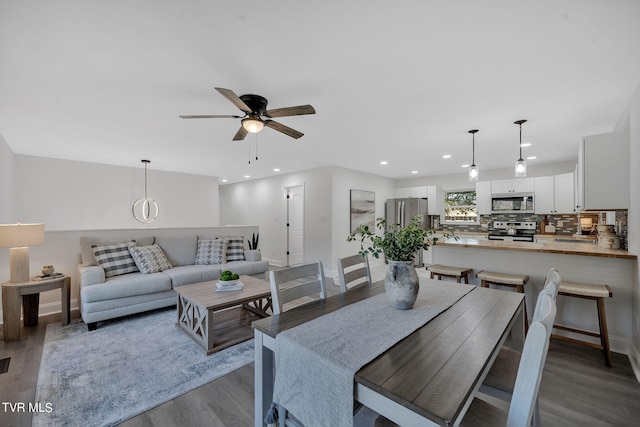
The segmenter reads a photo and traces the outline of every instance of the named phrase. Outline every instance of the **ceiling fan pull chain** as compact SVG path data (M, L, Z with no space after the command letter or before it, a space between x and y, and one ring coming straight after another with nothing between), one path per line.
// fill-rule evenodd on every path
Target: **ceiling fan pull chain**
M250 141L248 145L249 150L248 152L249 156L248 159L248 163L251 164L251 146Z
M257 162L258 158L258 134L255 134L255 159Z

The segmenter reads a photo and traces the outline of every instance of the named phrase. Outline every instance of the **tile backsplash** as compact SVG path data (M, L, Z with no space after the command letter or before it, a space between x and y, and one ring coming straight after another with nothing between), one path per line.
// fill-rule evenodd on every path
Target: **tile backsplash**
M529 214L494 214L492 215L482 215L480 219L480 224L468 225L462 225L443 223L439 227L444 230L461 231L485 233L491 228L493 221L537 222L537 233L542 234L540 226L544 219L545 215ZM575 214L546 214L549 224L556 226L556 235L571 235L576 233L578 224L578 216ZM615 231L621 238L621 248L627 249L627 230L628 210L618 210L615 215ZM593 234L596 234L595 226L598 222L599 216L597 212L582 212L580 218L591 218L594 225L594 229Z

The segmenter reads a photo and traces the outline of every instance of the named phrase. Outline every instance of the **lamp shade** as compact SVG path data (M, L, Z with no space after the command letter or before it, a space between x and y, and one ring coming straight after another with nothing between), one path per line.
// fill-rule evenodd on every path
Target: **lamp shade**
M260 120L254 116L250 116L249 118L246 118L242 120L242 125L248 132L252 133L256 133L260 132L263 128L264 127L264 123Z
M0 224L0 247L12 248L15 247L26 247L44 244L45 239L44 230L44 224L26 224L18 223L16 224Z

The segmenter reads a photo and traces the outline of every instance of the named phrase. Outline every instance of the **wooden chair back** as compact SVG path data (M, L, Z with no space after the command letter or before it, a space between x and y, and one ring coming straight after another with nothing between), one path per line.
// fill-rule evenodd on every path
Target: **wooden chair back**
M339 278L340 291L343 293L352 287L364 284L371 284L372 280L370 270L368 257L358 254L342 258L338 258L337 262Z
M326 299L327 295L325 277L322 262L308 264L277 270L272 270L269 272L273 311L275 316L283 311L283 304L305 297L319 294L321 299Z
M556 305L552 296L543 290L539 296L539 301L537 305L539 320L534 320L528 331L522 353L508 415L507 426L529 426L534 414L543 370L547 355L552 327L556 314Z

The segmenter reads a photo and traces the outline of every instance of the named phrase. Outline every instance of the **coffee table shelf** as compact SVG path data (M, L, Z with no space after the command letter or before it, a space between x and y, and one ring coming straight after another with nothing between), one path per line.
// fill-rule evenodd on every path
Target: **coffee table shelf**
M271 307L271 295L269 282L249 276L241 276L240 280L244 285L243 290L233 291L216 291L216 281L204 282L177 287L177 327L184 332L203 348L208 355L252 338L253 332L250 326L253 320L270 316L267 312Z

